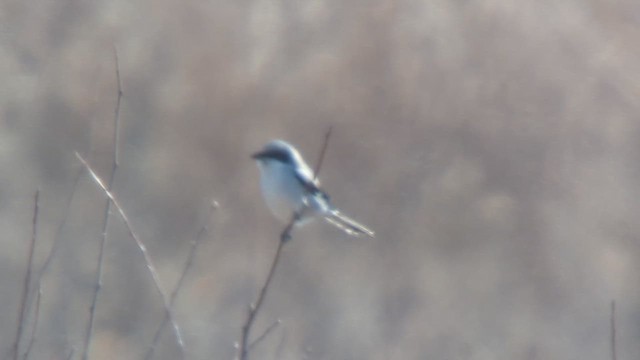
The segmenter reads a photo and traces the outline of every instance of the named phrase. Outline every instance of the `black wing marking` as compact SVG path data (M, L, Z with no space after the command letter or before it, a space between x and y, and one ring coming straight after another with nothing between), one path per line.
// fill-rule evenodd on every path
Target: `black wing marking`
M305 176L298 171L294 171L296 178L299 182L309 194L315 195L320 194L325 200L329 201L329 196L321 189L319 187L316 182L312 181L306 176Z

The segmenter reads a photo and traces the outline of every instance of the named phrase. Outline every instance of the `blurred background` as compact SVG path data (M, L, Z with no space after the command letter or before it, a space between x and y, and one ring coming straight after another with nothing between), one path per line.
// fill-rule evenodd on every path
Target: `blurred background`
M294 143L312 164L318 156L327 127L334 127L320 176L338 207L376 231L376 239L352 238L321 222L298 229L284 250L251 338L256 338L278 318L283 322L251 351L251 359L610 359L611 301L616 300L617 359L640 359L640 227L636 218L640 210L640 2L629 0L504 1L326 0L166 1L1 1L0 6L0 306L0 358L12 358L32 229L35 190L41 189L32 280L19 353L24 354L35 331L29 359L80 359L83 355L96 280L107 199L73 154L79 151L103 179L108 180L114 155L114 115L117 100L116 49L122 89L118 146L119 163L112 188L156 266L161 285L167 294L174 290L197 234L208 225L175 303L175 320L183 331L185 344L182 356L169 326L164 328L153 359L232 359L249 303L255 300L272 260L282 227L265 207L258 185L258 172L248 155L275 137ZM89 359L143 359L164 316L163 304L142 255L117 213L112 210L106 230L102 287L97 298ZM34 326L38 280L41 290L38 323ZM39 272L53 248L55 252L41 278ZM212 199L220 205L210 216Z

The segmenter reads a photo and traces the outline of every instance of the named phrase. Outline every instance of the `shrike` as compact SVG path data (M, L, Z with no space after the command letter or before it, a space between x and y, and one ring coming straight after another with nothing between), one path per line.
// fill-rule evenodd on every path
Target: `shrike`
M320 187L319 181L315 178L313 173L300 154L293 146L283 140L275 140L270 142L259 152L253 154L252 158L256 160L261 174L261 189L266 202L272 213L282 221L290 221L296 213L296 225L301 225L317 217L322 217L329 223L343 230L348 234L356 236L366 235L374 238L374 232L364 226L344 215L331 205L329 197Z

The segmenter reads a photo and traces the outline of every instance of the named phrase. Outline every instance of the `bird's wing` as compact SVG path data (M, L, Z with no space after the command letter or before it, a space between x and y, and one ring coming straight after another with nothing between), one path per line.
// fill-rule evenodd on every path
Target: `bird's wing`
M311 194L315 194L322 191L319 186L319 181L313 178L313 176L308 168L301 168L294 171L296 178L305 189L305 190Z

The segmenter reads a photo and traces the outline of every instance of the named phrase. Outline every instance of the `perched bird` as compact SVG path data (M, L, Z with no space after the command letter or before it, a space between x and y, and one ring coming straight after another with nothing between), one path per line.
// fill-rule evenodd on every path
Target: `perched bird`
M315 218L322 217L329 223L343 230L348 234L356 236L364 235L374 237L373 231L344 215L331 204L329 197L319 186L319 182L298 151L290 144L281 140L272 140L260 151L253 154L252 158L256 160L261 174L261 189L266 202L272 213L282 221L291 221L295 213L295 225L302 225Z

